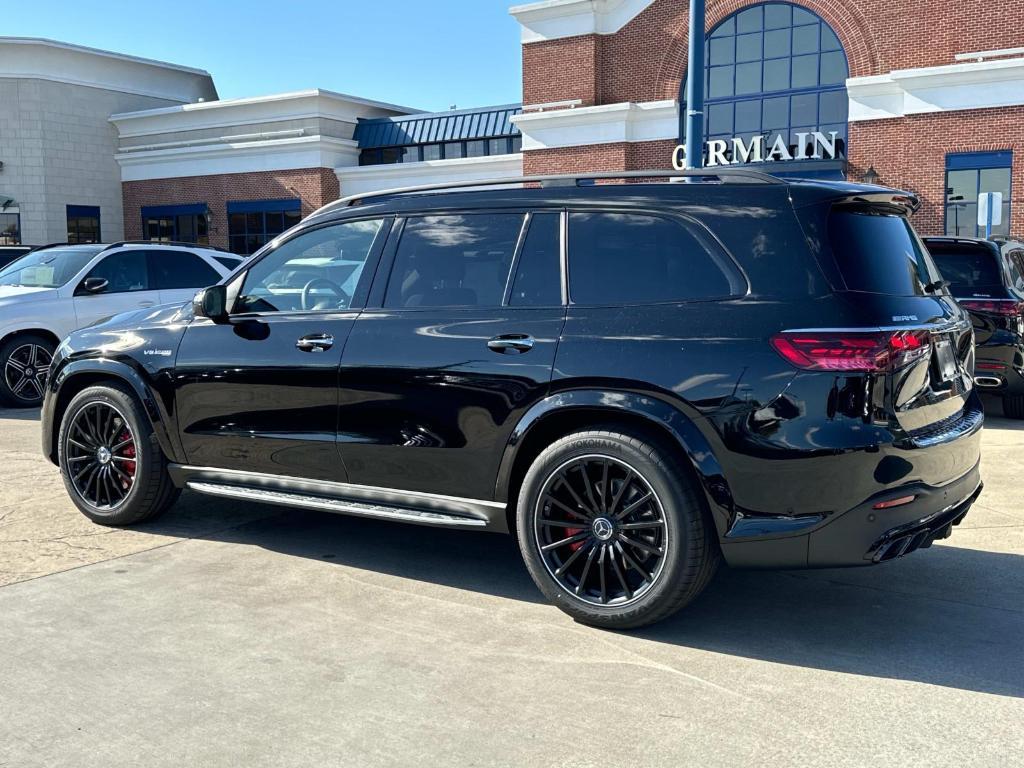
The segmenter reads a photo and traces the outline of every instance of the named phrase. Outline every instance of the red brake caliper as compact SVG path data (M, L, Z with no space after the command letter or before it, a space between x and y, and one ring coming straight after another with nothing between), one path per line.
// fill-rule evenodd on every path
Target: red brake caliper
M120 455L127 459L135 459L136 451L133 441L120 450ZM124 461L121 469L131 478L133 478L136 470L136 461ZM118 438L119 443L132 439L130 434L126 429ZM122 480L123 490L127 490L129 485L126 481Z

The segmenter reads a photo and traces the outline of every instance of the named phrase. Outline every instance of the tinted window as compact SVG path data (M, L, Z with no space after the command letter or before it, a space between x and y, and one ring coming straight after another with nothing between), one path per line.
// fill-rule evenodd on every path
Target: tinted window
M509 302L513 306L548 306L561 304L560 251L560 213L539 213L532 216L519 260Z
M241 259L217 256L218 257L214 257L216 261L229 270L234 270L242 263Z
M219 283L220 275L197 255L183 251L148 251L151 284L157 289L164 290L191 288L202 288Z
M108 256L98 263L88 274L85 278L100 278L108 280L108 285L104 293L118 293L151 290L155 289L150 282L145 251L121 251Z
M992 250L984 246L972 246L964 244L931 243L929 249L943 278L951 283L950 290L955 296L964 296L977 292L1001 287L1002 281L996 255Z
M690 300L724 296L741 292L730 280L731 269L726 265L726 257L711 243L676 221L652 216L615 213L571 213L569 219L569 265L570 297L574 303L595 304L643 303Z
M490 214L486 215L448 215L412 217L406 221L388 286L385 305L389 307L449 306L498 306L502 304L513 257L524 219L523 214Z
M366 263L383 221L376 219L339 224L309 231L288 240L260 259L248 272L236 306L236 312L261 312L346 309L352 306L363 277Z
M925 286L939 279L939 274L927 250L906 219L901 216L837 210L830 214L829 221L829 239L839 267L849 290L892 295L926 295Z

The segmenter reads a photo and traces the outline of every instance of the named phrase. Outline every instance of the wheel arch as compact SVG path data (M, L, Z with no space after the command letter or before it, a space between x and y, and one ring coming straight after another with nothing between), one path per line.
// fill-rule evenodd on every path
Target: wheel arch
M506 444L496 480L495 499L507 503L510 529L514 531L515 509L519 488L529 466L545 447L566 434L598 425L617 425L651 435L676 456L702 490L720 537L727 530L733 506L732 494L712 447L691 418L675 406L656 397L627 391L572 390L552 395L537 403L524 414Z
M28 336L35 335L45 338L53 343L55 348L60 344L60 336L52 330L44 327L19 327L12 329L6 329L0 337L0 348L13 338L24 335Z
M106 359L89 359L70 362L59 370L49 386L51 405L46 406L43 420L45 452L50 461L56 464L58 455L57 442L61 423L68 406L73 398L87 387L108 383L120 383L129 387L140 401L153 429L161 448L171 461L179 454L169 428L169 415L148 383L138 371L124 362Z

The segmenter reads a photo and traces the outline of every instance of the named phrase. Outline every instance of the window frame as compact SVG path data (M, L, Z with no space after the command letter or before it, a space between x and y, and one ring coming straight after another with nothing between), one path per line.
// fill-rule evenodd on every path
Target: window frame
M75 244L97 244L102 243L102 235L101 206L95 206L73 205L69 204L65 206L66 212L66 229L68 236L67 242ZM96 240L80 240L80 226L76 223L74 240L70 237L72 233L71 226L72 220L77 222L83 219L95 219Z
M564 309L567 305L567 212L563 206L532 206L528 207L472 208L454 208L405 211L398 213L382 255L381 261L365 308L389 313L455 312L465 312L492 311L496 309L511 311L524 311L540 309ZM388 307L384 304L388 288L393 277L398 249L407 219L429 216L487 215L515 214L523 217L500 306L477 306L456 305L450 306ZM560 304L540 305L509 305L511 291L518 273L522 252L534 213L556 213L560 216L559 234L559 279L561 300Z
M948 237L984 237L984 227L978 225L976 218L971 222L972 232L962 235L958 233L950 234L948 229L951 209L961 205L969 206L971 203L953 203L949 202L950 172L971 171L975 172L975 197L981 194L981 182L982 172L988 170L1008 170L1010 177L1009 194L1004 203L1006 207L1006 222L1007 232L1011 232L1011 227L1013 208L1014 154L1012 149L991 151L947 152L945 156L943 195L943 234ZM1009 157L1004 161L1000 159L1001 154Z
M125 248L120 250L102 251L98 254L98 258L86 266L73 292L73 297L92 296L105 296L144 293L145 292L159 292L158 288L154 287L150 268L148 250L141 248ZM95 293L83 290L84 282L92 276L95 270L112 258L120 257L126 255L133 255L141 258L142 262L145 266L146 280L146 287L136 290L119 291L111 290L105 290L100 293Z
M709 227L697 219L687 215L643 208L617 207L602 206L598 207L578 207L567 208L563 221L563 282L566 299L569 307L608 308L655 306L674 306L727 301L748 297L751 293L751 284L747 275L731 252ZM731 284L734 280L742 288L741 292L706 297L655 301L586 303L574 301L571 294L571 268L572 244L569 232L569 219L575 213L635 215L660 219L682 227L697 240L706 239L719 250L722 259L723 274ZM725 275L725 269L733 274Z
M6 209L0 209L0 214L7 215L15 217L15 229L13 235L14 242L7 243L1 241L10 237L4 233L0 228L0 245L7 246L18 246L22 245L21 225L20 216L20 208L16 205Z
M210 210L207 202L149 206L142 206L140 210L142 226L142 239L152 243L187 242L194 245L209 245L210 233ZM148 224L149 220L166 220L171 220L172 236L170 240L155 239L149 238ZM185 241L180 238L178 219L182 216L192 216L196 218L195 227L197 240L193 241ZM200 239L199 232L200 228L199 223L200 218L206 222L206 230L205 241Z
M396 218L394 214L368 214L326 221L312 226L300 228L271 248L265 246L259 253L242 262L244 268L233 274L227 284L227 300L228 314L232 321L236 318L241 319L287 317L360 312L368 306L367 299L374 284L382 261L381 257L394 229ZM371 246L356 289L349 307L345 309L315 309L305 310L236 312L237 303L250 271L261 262L295 239L314 231L361 221L382 221Z
M267 230L267 214L282 214L297 213L301 222L301 198L293 198L258 200L233 200L226 203L228 251L236 256L250 257L283 233L286 229L271 236ZM247 244L250 235L262 237L263 241L256 249L248 253L240 253L231 249L236 238L244 238ZM246 224L242 233L233 232L231 226L232 215L240 215L246 217ZM261 223L261 230L249 231L247 217L251 214L259 214Z

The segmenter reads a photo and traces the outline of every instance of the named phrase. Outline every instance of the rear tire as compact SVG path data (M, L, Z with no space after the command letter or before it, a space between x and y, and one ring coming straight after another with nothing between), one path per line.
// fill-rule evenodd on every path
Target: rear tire
M167 469L167 462L148 418L134 394L122 385L111 383L88 388L77 394L68 405L61 423L58 440L58 458L63 481L72 500L81 512L94 522L108 526L129 526L156 518L174 503L181 491L173 485Z
M7 340L0 348L0 403L11 407L22 408L39 407L42 403L46 381L55 346L51 340L35 334L18 334Z
M1016 419L1024 419L1024 395L1009 395L1003 397L1003 403L1004 415L1009 418Z
M535 460L524 478L517 506L518 539L528 570L538 587L548 599L579 622L608 629L630 629L660 621L687 605L707 586L717 567L720 557L714 529L705 512L705 505L695 482L677 468L671 454L647 438L611 430L596 430L570 434L545 449Z

